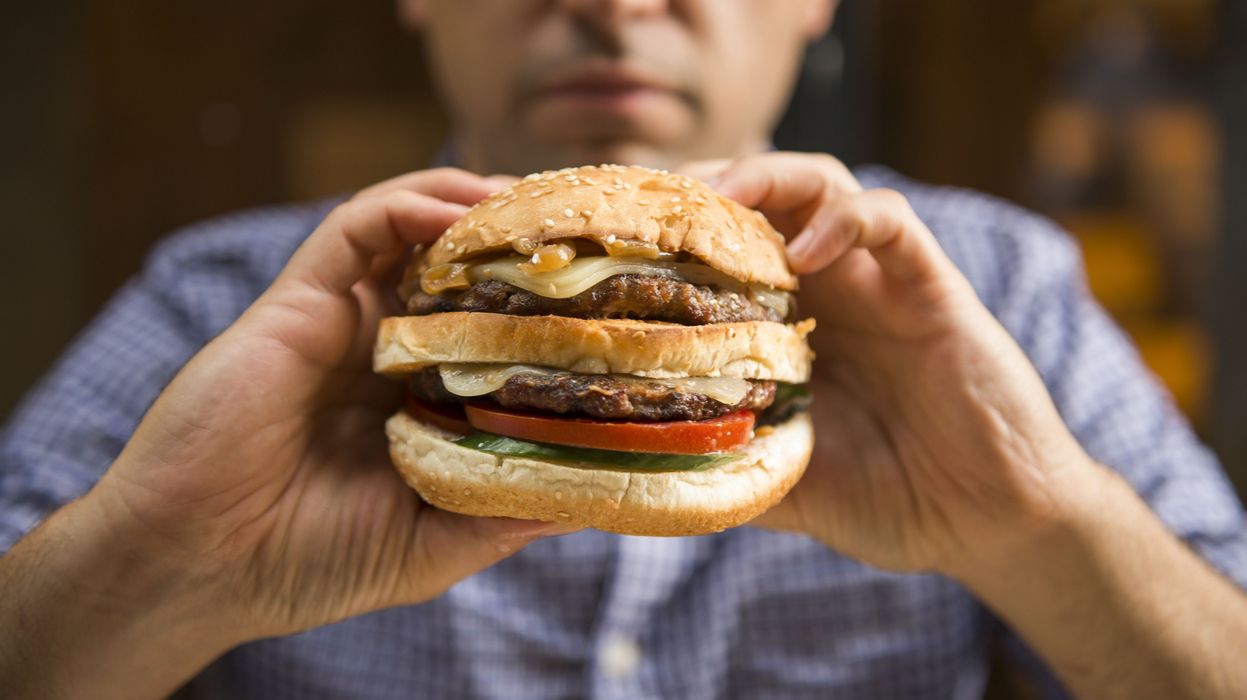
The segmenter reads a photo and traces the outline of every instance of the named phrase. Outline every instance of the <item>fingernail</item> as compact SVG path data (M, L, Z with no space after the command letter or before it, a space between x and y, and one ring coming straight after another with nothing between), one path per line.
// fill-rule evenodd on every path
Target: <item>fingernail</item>
M561 522L529 521L523 526L514 526L507 532L503 534L505 539L529 539L566 534L582 529L581 527Z
M539 532L539 536L543 537L558 536L574 533L584 528L582 526L560 523L549 523L550 527Z
M721 195L731 198L732 180L727 171L722 171L710 177L706 180L706 184Z
M814 244L814 234L811 229L807 228L802 230L788 246L788 255L790 260L806 258L811 252Z

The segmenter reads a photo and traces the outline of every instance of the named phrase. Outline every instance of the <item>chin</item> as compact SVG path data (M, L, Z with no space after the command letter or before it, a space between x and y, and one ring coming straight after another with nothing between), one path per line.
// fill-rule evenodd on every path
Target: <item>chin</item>
M669 170L674 169L688 159L683 149L639 140L619 140L611 142L586 143L575 149L559 167L571 167L586 163L614 163Z

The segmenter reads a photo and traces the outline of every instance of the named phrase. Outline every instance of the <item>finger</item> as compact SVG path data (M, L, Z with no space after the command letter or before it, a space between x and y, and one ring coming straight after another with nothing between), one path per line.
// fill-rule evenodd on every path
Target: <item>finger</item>
M513 554L532 542L543 537L570 533L576 529L559 523L503 518L489 518L460 515L426 506L422 508L412 549L407 580L412 582L413 589L399 594L409 601L424 600L445 590L459 581L484 569Z
M806 274L825 268L853 248L868 249L885 275L907 283L921 282L942 274L950 264L934 237L913 211L903 196L893 190L877 189L850 195L826 202L816 211L807 225L789 246L789 259L794 272Z
M825 200L860 191L861 187L846 167L838 160L830 156L813 154L779 153L767 153L740 159L724 171L714 187L721 194L768 215L785 214L808 208Z
M295 253L278 278L276 286L298 282L335 295L344 295L358 282L368 276L377 258L391 256L396 260L407 246L435 241L447 227L467 211L465 206L407 190L397 189L376 197L352 200L336 208Z
M437 168L404 174L361 190L353 199L362 199L378 197L396 191L409 191L421 193L441 200L471 206L493 193L514 183L516 178L498 175L486 177L455 168Z
M716 183L720 178L723 172L734 162L730 159L722 158L687 162L676 169L676 172L692 176L710 184Z

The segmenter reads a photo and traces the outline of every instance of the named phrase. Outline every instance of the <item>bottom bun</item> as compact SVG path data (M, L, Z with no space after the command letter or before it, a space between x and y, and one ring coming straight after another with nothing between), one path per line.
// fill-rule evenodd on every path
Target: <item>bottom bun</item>
M407 483L428 503L445 510L476 516L493 516L552 521L629 535L682 536L716 532L746 523L775 505L797 482L810 459L814 434L808 414L800 413L742 448L738 459L701 471L652 473L569 466L531 458L500 456L459 446L451 441L455 436L400 412L389 419L386 426L392 460Z

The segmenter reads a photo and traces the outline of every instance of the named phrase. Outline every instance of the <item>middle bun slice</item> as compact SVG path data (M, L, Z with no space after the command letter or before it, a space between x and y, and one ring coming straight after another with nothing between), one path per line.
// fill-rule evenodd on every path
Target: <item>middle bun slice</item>
M581 319L553 316L515 316L493 313L452 312L421 316L390 317L381 321L373 367L379 373L395 376L407 375L429 366L446 363L469 363L532 364L586 374L625 374L648 378L725 377L769 380L800 384L809 380L812 355L805 339L814 324L812 320L790 325L771 322L724 323L690 326L622 319Z

